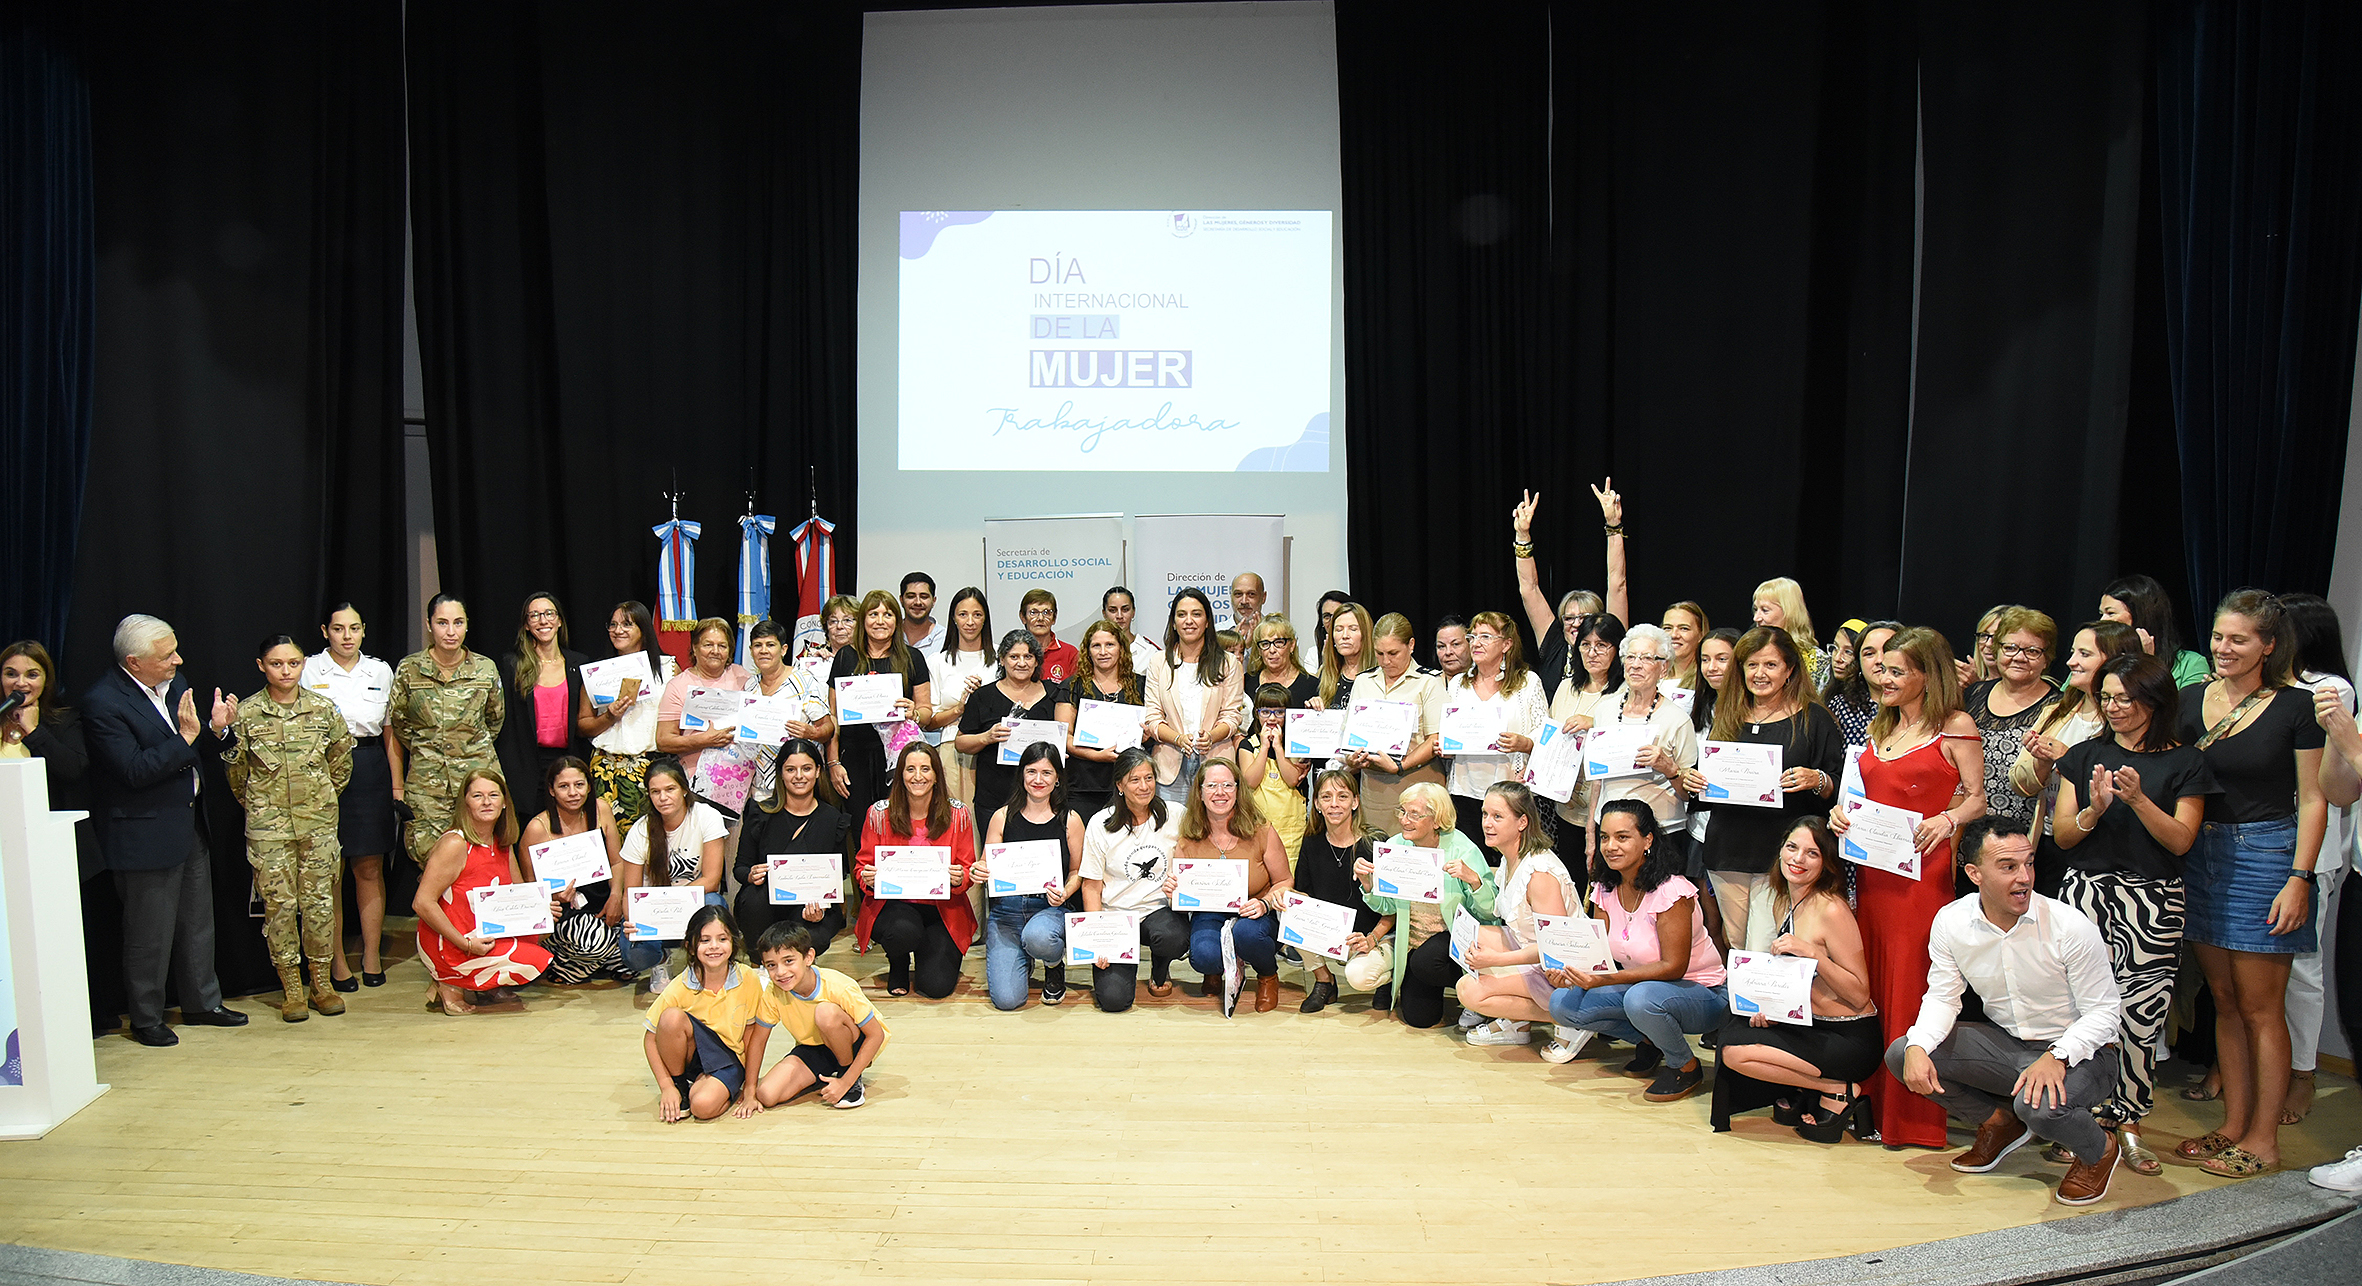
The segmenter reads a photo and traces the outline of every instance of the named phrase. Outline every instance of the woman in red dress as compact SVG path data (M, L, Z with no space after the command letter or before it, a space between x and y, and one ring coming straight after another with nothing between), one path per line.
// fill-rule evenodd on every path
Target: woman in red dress
M1872 801L1923 815L1913 840L1923 858L1916 881L1870 867L1857 867L1857 900L1872 994L1887 1042L1900 1038L1916 1020L1928 984L1930 927L1937 912L1954 898L1953 838L1960 826L1985 814L1981 739L1972 718L1963 711L1953 654L1941 633L1912 627L1893 635L1864 669L1880 705L1858 764L1864 794ZM1881 1068L1868 1086L1882 1142L1891 1146L1946 1147L1945 1111L1932 1101L1908 1091ZM1844 799L1831 817L1831 829L1841 836L1849 827Z
M462 785L457 827L442 834L429 855L413 905L419 922L419 950L433 983L427 1006L455 1015L475 1012L467 993L500 992L535 979L551 964L551 954L531 938L487 939L476 934L477 921L468 891L497 884L523 882L513 851L519 829L504 779L495 771L482 767L470 773ZM553 897L553 916L562 909Z

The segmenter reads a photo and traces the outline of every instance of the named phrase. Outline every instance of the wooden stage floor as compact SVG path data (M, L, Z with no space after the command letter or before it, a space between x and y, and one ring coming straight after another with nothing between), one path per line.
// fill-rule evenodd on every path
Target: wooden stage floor
M807 1282L992 1279L1055 1282L1588 1282L1842 1255L2157 1201L2226 1182L2171 1162L2160 1179L2122 1173L2105 1204L2072 1212L2048 1199L2061 1170L2024 1148L1993 1176L1958 1176L1937 1152L1807 1144L1758 1113L1720 1137L1707 1129L1707 1094L1660 1107L1595 1058L1553 1068L1528 1048L1482 1049L1368 1014L1364 998L1305 1017L1290 986L1277 1013L1222 1019L1210 1001L1175 998L1103 1016L1077 986L1063 1007L998 1014L983 997L976 953L961 990L947 1002L882 1001L895 1035L857 1112L801 1105L741 1121L658 1125L628 990L531 988L525 1012L454 1019L423 1012L421 967L397 963L388 987L357 992L348 1015L284 1026L256 1000L246 1030L183 1028L177 1049L146 1050L118 1036L99 1041L99 1076L114 1088L43 1141L0 1145L0 1241L274 1275L365 1283L595 1282L671 1286L723 1276ZM2362 1103L2352 1082L2325 1074L2312 1120L2283 1134L2291 1164L2313 1165L2362 1140ZM2219 1116L2170 1092L2147 1138L2160 1151ZM823 963L866 978L883 967L842 942Z

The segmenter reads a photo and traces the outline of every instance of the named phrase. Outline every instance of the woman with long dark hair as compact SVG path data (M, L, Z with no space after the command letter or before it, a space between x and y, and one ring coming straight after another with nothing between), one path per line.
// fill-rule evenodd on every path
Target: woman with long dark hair
M543 784L553 763L564 757L583 758L591 750L578 726L579 711L588 705L580 673L588 658L570 647L565 613L555 596L545 591L534 591L523 601L514 646L504 668L504 697L510 713L503 726L498 748L505 777L512 783L520 816L536 816L544 809Z
M1215 640L1211 600L1196 588L1184 588L1174 596L1169 610L1162 663L1152 667L1146 689L1147 702L1160 721L1153 730L1153 749L1160 796L1172 804L1184 803L1199 764L1206 758L1236 756L1238 735L1250 715L1244 689L1244 666L1231 658Z
M552 958L547 980L564 985L604 976L629 981L634 975L625 967L620 926L625 907L621 880L611 878L556 890L558 908L553 930L544 940ZM577 756L564 756L551 765L543 784L544 809L526 821L520 845L520 860L526 880L541 878L533 863L535 847L569 835L597 832L605 848L611 874L620 860L620 833L610 801L594 792L589 765Z
M735 920L757 940L776 922L790 919L808 932L815 954L823 953L847 924L842 904L772 904L767 858L788 855L834 855L841 859L847 851L851 818L822 795L825 752L815 741L793 737L779 749L776 759L776 789L768 798L753 802L746 813L734 866L739 886L735 901Z
M1017 791L988 818L985 844L988 858L996 845L1047 841L1057 844L1063 880L1054 891L991 897L985 928L987 988L992 1005L1003 1011L1022 1008L1031 989L1034 963L1042 965L1041 1001L1046 1007L1061 1004L1066 994L1065 913L1078 900L1085 819L1067 805L1061 751L1049 742L1033 742L1019 755ZM976 864L971 877L980 884L990 879L990 862Z
M647 810L643 782L648 765L656 751L662 688L676 676L679 667L657 645L655 624L649 607L636 600L626 600L611 608L606 633L613 658L641 654L649 666L650 682L632 682L631 691L603 704L594 705L586 692L577 725L592 740L591 775L599 794L609 800L618 826L628 827Z
M2342 715L2345 726L2352 727L2357 697L2346 659L2340 621L2333 606L2315 594L2289 594L2281 597L2295 640L2294 684L2313 692L2316 721L2329 736ZM2303 1122L2312 1107L2319 1042L2326 1014L2321 950L2295 956L2286 1001L2291 1040L2292 1082L2281 1120L2285 1126ZM2346 759L2325 744L2320 782L2329 813L2311 902L2317 939L2334 932L2324 916L2348 873L2356 839L2353 805L2359 784L2346 770Z
M887 994L900 997L915 991L931 1000L947 998L957 986L962 959L975 934L975 920L967 892L978 849L971 811L942 792L939 751L921 739L913 739L901 748L888 797L869 806L862 828L853 876L866 893L854 927L858 949L866 951L874 938L887 957ZM951 868L950 892L942 899L880 899L875 895L878 851L882 847L945 847Z
M856 640L838 651L830 668L832 713L836 729L830 744L829 782L846 801L849 817L866 817L872 805L890 792L889 763L899 763L901 753L913 740L923 740L920 729L932 713L931 671L926 657L906 644L900 628L901 612L895 595L874 589L860 603ZM861 675L894 675L903 692L894 705L899 718L887 723L845 725L834 680ZM940 778L940 755L935 759Z
M2102 592L2098 605L2098 617L2132 626L2139 632L2144 649L2170 665L2176 685L2185 687L2206 681L2212 669L2207 656L2185 649L2171 599L2159 582L2146 575L2130 574L2111 582Z
M626 832L619 850L621 883L628 901L628 889L641 886L698 886L707 905L720 905L723 872L728 859L724 848L729 829L719 810L692 794L687 771L675 759L664 757L652 762L643 781L650 809ZM634 974L652 970L646 989L660 992L670 977L666 962L669 951L678 941L643 941L628 939L623 944L624 961Z

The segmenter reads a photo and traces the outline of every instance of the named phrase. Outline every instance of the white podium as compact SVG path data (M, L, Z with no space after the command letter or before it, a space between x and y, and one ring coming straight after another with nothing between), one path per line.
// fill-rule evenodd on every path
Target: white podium
M4 1066L0 1066L0 1139L35 1139L43 1136L108 1089L95 1081L94 1043L91 1037L74 824L84 813L50 811L43 759L0 759L0 1038L5 1040Z

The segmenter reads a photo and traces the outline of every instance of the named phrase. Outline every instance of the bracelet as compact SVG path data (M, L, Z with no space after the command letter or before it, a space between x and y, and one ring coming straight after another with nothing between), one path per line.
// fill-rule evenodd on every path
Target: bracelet
M1533 543L1526 541L1513 541L1513 553L1517 559L1529 560L1534 557L1536 548Z
M1624 524L1620 523L1602 525L1604 533L1609 536L1622 536L1626 534Z
M2088 805L2084 808L2079 809L2074 818L2078 828L2087 832L2092 829L2092 824L2085 821L2084 816L2089 810Z

